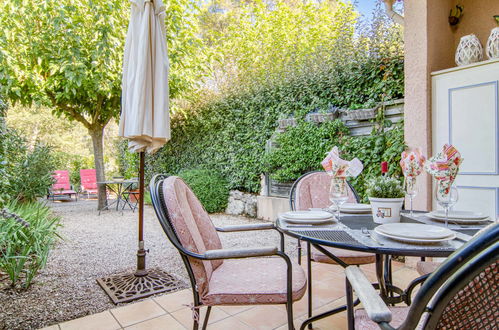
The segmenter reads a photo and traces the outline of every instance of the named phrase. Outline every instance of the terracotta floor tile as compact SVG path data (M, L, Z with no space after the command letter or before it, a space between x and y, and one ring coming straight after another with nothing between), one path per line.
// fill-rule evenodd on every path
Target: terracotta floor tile
M330 316L318 321L313 323L314 329L318 329L322 330L329 329L327 330L336 329L347 329L346 318L346 312L342 312L337 314ZM314 315L317 315L333 309L340 306L344 305L346 303L346 299L343 297L314 310Z
M342 313L328 317L313 323L313 329L316 330L344 330L348 329L348 326L346 318L346 312L342 312Z
M212 329L215 330L253 330L250 327L238 320L234 317L230 317L219 321L212 324L208 327L208 330Z
M301 318L295 318L293 323L294 323L295 330L298 330L305 319L304 317L299 317ZM282 325L274 329L277 330L288 330L288 324L286 323Z
M159 317L155 318L133 325L124 329L128 330L183 330L187 329L170 315L164 315Z
M305 295L302 299L298 301L293 304L293 308L294 316L297 317L302 316L308 313L308 302L307 293L305 293ZM318 296L313 295L312 298L312 307L313 309L318 308L324 305L326 302Z
M180 291L160 296L153 299L164 309L170 313L186 307L185 305L190 305L193 301L193 295L191 289L186 289Z
M261 305L246 311L245 311L234 316L235 318L244 323L253 329L260 330L266 330L276 328L287 323L287 317L285 309L276 307L271 305Z
M397 261L392 260L392 266L393 270L397 270L402 268L406 266L405 263Z
M120 325L109 311L103 312L76 319L59 324L61 330L92 330L96 329L103 330L113 330L122 328Z
M157 317L167 313L155 302L151 299L149 299L144 301L137 303L132 304L117 308L111 310L111 312L122 326L125 327Z
M222 309L222 310L230 315L234 315L242 312L255 307L254 305L239 305L235 306L223 306L215 307Z
M186 328L192 328L193 323L192 312L190 308L184 308L186 309L181 309L170 314ZM212 307L210 315L208 324L211 324L231 316L218 307ZM200 323L202 325L207 308L201 308Z
M317 266L313 266L312 269L312 281L316 280L335 279L333 278L343 277L344 271L344 270L341 266L335 265L316 263L313 264L317 264Z
M420 276L418 272L415 269L411 268L405 267L401 269L394 272L393 273L393 282L398 286L403 289L405 289L411 281L415 279Z
M312 289L312 296L319 302L320 306L333 301L345 295L345 281L335 281L331 279L326 279L322 281L314 281Z

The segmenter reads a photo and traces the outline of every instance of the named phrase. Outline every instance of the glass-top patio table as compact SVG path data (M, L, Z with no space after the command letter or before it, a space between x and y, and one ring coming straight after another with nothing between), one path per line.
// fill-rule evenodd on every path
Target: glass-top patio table
M112 203L108 203L102 210L110 210L111 206L116 205L117 212L121 203L124 203L123 207L128 204L128 205L132 210L134 209L128 200L124 197L123 193L129 189L129 188L135 184L138 184L138 180L110 180L106 181L96 182L100 185L105 185L107 189L111 190L116 195L116 199Z
M390 260L391 256L442 257L447 257L470 239L472 235L486 225L461 226L456 224L449 224L449 228L456 232L456 238L451 241L429 244L413 244L400 242L379 236L372 230L380 224L374 223L371 214L341 214L341 222L328 225L313 225L289 224L278 218L276 222L277 229L285 234L299 239L308 243L332 259L344 268L349 266L323 247L328 247L367 252L376 254L376 273L378 282L375 286L379 288L381 297L389 304L404 302L410 305L412 290L428 276L423 276L411 282L409 286L405 289L398 288L391 283L391 277ZM401 223L423 223L444 226L444 223L433 221L422 213L417 213L412 217L403 213L401 217ZM315 321L346 309L346 305L308 319L301 325L302 330L309 324ZM366 228L371 236L367 235ZM307 255L310 259L310 251Z

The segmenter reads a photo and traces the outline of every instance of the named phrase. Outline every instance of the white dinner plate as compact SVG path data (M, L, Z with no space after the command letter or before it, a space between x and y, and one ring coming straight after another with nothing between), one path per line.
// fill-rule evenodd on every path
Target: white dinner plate
M352 203L345 203L340 206L340 211L346 213L367 213L372 211L371 206L370 204Z
M451 236L450 236L438 239L431 239L413 238L403 237L390 235L378 230L379 226L374 229L374 230L378 235L392 239L398 241L407 243L426 244L432 244L453 240L456 236L454 232Z
M291 211L280 214L281 217L285 219L300 219L313 220L328 219L332 217L332 214L328 212L322 211Z
M433 240L437 240L447 238L453 235L455 233L453 231L447 228L438 226L425 224L405 223L388 223L376 227L376 231L382 233L392 236L397 237L413 239Z
M487 218L488 216L484 214L479 212L463 211L456 211L452 210L450 211L449 212L449 219L468 220L479 220ZM436 210L438 211L432 211L428 213L428 216L431 217L445 218L445 211L441 210Z
M489 217L484 217L486 218L476 219L465 219L449 218L448 221L452 223L463 224L474 224L491 221L490 220L492 219ZM432 215L428 215L428 217L436 221L443 222L447 221L445 217L439 217Z
M336 217L335 219L332 215L330 218L326 219L313 219L315 220L309 219L294 219L280 218L285 222L291 224L300 224L315 225L319 225L330 224L336 222Z

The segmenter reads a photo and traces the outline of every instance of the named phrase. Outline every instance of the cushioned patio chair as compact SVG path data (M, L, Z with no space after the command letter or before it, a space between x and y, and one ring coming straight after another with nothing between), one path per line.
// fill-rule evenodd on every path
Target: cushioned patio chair
M52 197L54 201L56 196L68 196L71 200L71 196L75 195L75 199L77 202L78 195L71 185L70 182L69 172L66 170L56 170L52 175L55 181L55 182L50 189L48 197Z
M375 290L358 266L346 267L348 310L349 329L433 329L499 329L499 323L499 224L494 224L481 233L476 235L468 242L446 259L426 280L416 294L410 307L388 307ZM352 287L362 303L363 309L353 310Z
M274 223L267 223L243 225L234 225L222 228L215 228L208 214L187 184L178 177L157 175L151 179L150 188L152 202L157 216L168 238L178 250L187 269L193 291L194 305L194 314L198 313L200 307L208 306L202 329L206 328L212 305L227 305L286 304L288 328L293 330L293 302L302 298L306 289L306 278L304 272L300 266L292 262L284 252L284 240L281 232L280 250L274 247L223 249L217 232L236 232L254 230L266 230L275 229ZM198 318L194 317L193 329L198 329Z
M331 181L331 177L324 171L314 171L305 174L296 180L291 188L289 200L291 210L307 210L310 208L326 208L331 205L329 198L329 190ZM329 247L325 247L325 249L349 265L357 265L374 263L376 259L374 254L357 251L346 250ZM323 263L337 264L334 260L324 254L311 246L310 243L307 243L307 258L308 280L308 316L311 317L312 309L312 290L311 286L312 280L312 275L311 260ZM358 203L359 198L353 187L348 182L348 194L349 198L346 202L353 203ZM301 241L298 239L298 262L301 263Z
M98 188L96 176L96 170L94 169L81 169L80 172L81 192L87 194L88 199L91 194L93 195L97 195L98 193Z

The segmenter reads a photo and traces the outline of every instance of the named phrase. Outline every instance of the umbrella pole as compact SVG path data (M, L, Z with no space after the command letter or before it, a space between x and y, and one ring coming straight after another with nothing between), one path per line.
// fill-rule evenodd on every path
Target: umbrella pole
M140 152L139 179L139 205L137 267L135 273L128 273L105 277L97 279L98 284L101 286L115 304L127 302L153 295L159 293L175 291L183 284L174 277L158 269L152 269L146 270L146 254L148 251L144 249L143 225L144 227L144 195L145 191L144 186L145 152Z
M148 273L146 269L146 254L147 252L144 248L143 228L144 208L144 179L145 157L145 152L140 152L139 179L139 190L138 225L138 240L137 263L137 269L135 273L136 276L146 276Z

